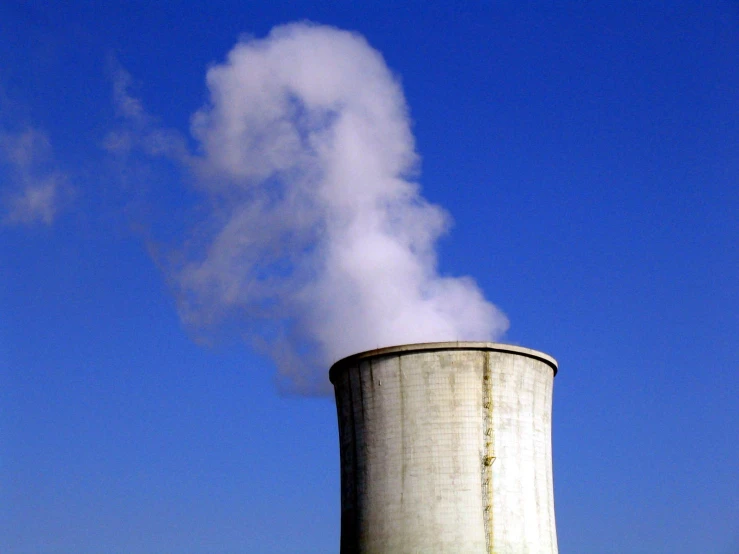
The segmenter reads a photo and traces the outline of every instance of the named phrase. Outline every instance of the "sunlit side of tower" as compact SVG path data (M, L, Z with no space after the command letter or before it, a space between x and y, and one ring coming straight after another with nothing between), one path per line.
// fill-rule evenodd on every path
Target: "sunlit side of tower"
M525 348L493 343L458 342L418 344L385 348L357 354L335 363L329 374L335 389L339 426L341 465L341 554L438 553L557 554L553 493L551 435L552 387L558 364L548 355Z

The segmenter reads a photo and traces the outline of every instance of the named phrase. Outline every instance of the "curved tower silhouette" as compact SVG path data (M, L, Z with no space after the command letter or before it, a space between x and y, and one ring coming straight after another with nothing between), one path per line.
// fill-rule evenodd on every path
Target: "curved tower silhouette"
M551 415L553 382L558 363L548 355L530 349L495 343L455 342L405 345L363 352L341 360L331 367L329 375L335 389L339 426L341 466L341 554L420 553L557 554L553 493L551 443Z

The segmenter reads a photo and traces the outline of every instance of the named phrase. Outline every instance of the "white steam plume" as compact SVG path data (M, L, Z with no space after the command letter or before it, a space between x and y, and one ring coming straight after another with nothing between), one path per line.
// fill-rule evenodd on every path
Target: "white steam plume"
M472 279L439 276L434 243L447 228L448 216L440 207L427 203L412 179L417 163L403 92L381 57L361 36L326 26L292 24L275 28L266 39L240 41L223 64L212 67L206 75L211 101L192 118L192 131L202 150L188 160L213 202L208 237L178 270L183 316L195 325L236 315L276 358L282 375L301 390L326 388L327 365L341 357L375 347L417 342L460 340L495 340L508 328L506 317L484 297Z

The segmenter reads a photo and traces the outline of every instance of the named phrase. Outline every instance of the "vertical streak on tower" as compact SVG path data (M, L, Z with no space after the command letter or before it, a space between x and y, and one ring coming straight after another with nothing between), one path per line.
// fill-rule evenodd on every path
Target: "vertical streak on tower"
M490 343L432 343L392 347L361 353L335 363L329 375L335 387L341 452L341 554L409 554L418 552L488 554L557 554L551 463L551 400L556 361L545 354L520 347Z
M492 473L492 464L495 460L494 451L494 437L492 387L492 379L489 352L485 351L484 356L483 379L483 411L484 449L482 464L483 478L482 494L483 498L483 511L486 541L486 554L491 554L493 550L493 496Z

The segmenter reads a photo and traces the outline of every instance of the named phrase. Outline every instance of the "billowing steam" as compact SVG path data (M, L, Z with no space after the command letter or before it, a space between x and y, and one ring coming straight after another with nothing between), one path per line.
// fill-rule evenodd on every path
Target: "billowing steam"
M284 377L296 387L307 390L326 387L326 369L331 362L358 351L403 343L457 340L493 340L507 329L507 318L485 299L472 279L443 277L438 274L434 243L449 225L446 212L424 200L413 177L418 162L402 90L380 56L361 36L329 27L304 24L292 24L275 28L266 39L241 41L229 54L226 63L212 67L206 75L211 101L192 118L192 132L201 150L188 161L211 200L208 240L177 269L184 318L195 325L232 317L249 322L248 334L273 354Z

